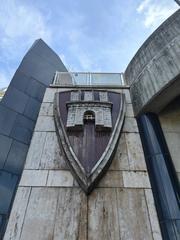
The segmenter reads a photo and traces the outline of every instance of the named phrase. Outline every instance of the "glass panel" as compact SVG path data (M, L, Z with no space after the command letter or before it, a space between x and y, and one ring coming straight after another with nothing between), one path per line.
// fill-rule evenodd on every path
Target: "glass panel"
M67 85L71 86L73 85L92 86L99 86L97 85L104 86L120 86L124 85L123 78L123 74L121 73L93 73L85 72L87 73L79 72L66 72L60 73L62 72L57 72L55 76L54 85L61 85L59 86Z
M74 81L74 85L89 85L90 84L90 80L89 75L88 73L71 73L73 77Z
M92 73L91 76L91 84L94 85L122 85L121 79L121 75L118 73Z

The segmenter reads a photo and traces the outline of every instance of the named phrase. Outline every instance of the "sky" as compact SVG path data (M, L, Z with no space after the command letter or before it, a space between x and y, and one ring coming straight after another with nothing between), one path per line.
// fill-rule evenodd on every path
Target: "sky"
M60 57L70 72L71 71L106 72L123 72L138 49L148 37L161 23L178 9L178 5L172 0L0 0L0 88L7 87L20 63L25 54L36 39L42 38Z

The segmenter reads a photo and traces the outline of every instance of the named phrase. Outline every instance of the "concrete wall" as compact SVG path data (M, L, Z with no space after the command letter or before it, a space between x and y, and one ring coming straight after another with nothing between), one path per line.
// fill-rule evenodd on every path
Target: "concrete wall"
M133 114L132 106L128 89L116 89L115 91L126 93L127 111L122 134L111 166L106 174L92 193L87 197L79 187L68 168L65 161L65 157L62 150L58 145L53 118L53 105L54 93L58 91L64 91L65 89L48 88L46 91L28 153L25 166L16 196L4 240L32 240L36 239L41 240L71 240L75 239L84 240L98 240L96 239L111 240L120 239L124 240L128 239L138 240L142 239L151 240L162 240L155 208L142 148L136 121Z
M177 98L167 106L159 113L159 117L161 124L166 140L168 146L174 165L176 171L179 179L180 181L180 153L179 155L180 147L180 101L180 97Z
M142 112L158 112L180 93L180 25L180 10L179 10L175 13L168 19L149 37L138 51L134 57L129 64L125 72L125 78L130 86L130 91L132 99L135 116Z

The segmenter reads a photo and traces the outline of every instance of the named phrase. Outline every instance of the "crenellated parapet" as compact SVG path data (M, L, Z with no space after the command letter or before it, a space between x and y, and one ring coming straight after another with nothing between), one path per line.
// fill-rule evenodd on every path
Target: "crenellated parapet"
M96 101L95 99L95 95L93 91L72 91L71 94L71 101L66 103L68 110L68 114L66 127L69 129L74 130L82 130L85 122L90 121L94 121L95 123L95 127L96 131L107 130L111 130L112 126L112 118L111 114L112 104L108 99L108 93L106 92L98 92L98 95Z

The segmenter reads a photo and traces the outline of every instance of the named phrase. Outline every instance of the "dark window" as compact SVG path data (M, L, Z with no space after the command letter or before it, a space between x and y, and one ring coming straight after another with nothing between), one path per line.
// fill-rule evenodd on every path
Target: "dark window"
M86 111L84 114L84 118L82 119L84 119L84 123L91 122L95 122L95 116L94 112L90 111Z

